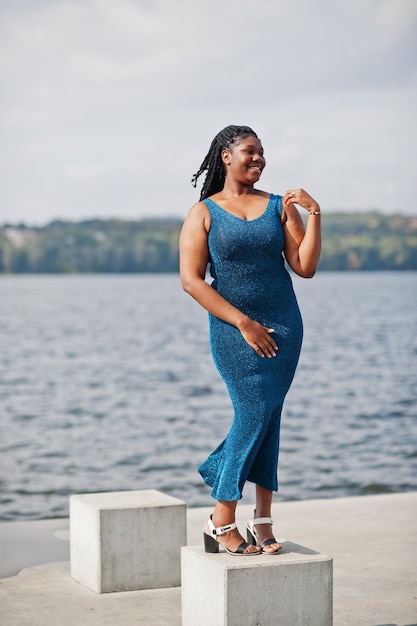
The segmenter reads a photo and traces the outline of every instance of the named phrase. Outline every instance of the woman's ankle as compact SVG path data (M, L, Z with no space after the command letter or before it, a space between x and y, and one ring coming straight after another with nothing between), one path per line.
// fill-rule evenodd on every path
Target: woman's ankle
M212 516L212 521L215 526L224 526L235 522L235 518L236 508L237 502L217 501Z

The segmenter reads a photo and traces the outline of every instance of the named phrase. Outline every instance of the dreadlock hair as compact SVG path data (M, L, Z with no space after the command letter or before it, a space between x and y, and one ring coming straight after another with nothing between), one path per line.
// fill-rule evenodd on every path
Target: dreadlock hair
M241 139L251 136L259 139L255 132L249 127L243 126L229 125L219 132L214 138L210 146L210 148L199 169L193 176L191 182L194 187L196 187L198 179L203 172L207 171L200 195L200 201L222 190L225 182L225 169L221 154L223 150L230 148Z

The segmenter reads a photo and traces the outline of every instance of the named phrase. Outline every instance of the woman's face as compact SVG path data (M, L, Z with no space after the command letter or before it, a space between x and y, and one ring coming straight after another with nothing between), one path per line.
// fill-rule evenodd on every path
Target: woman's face
M247 136L243 138L238 138L235 144L229 150L223 150L222 157L226 170L226 176L232 176L236 179L247 184L253 184L258 181L266 164L262 144L256 137L251 136Z

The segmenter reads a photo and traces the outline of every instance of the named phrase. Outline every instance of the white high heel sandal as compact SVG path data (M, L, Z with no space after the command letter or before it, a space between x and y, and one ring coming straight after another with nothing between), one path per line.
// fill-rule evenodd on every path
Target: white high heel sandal
M248 556L259 555L261 551L245 553L245 549L251 545L255 545L251 542L249 543L244 541L239 545L236 551L232 551L220 542L218 538L228 532L237 528L236 522L220 527L215 527L212 521L212 516L210 516L207 523L210 531L210 535L206 530L203 531L205 550L206 553L219 553L219 545L221 545L228 554L238 556Z
M255 526L261 524L273 524L272 518L268 517L255 518L256 510L255 510L253 519L249 520L246 526L247 534L247 541L253 545L257 546L261 548L261 553L268 555L276 555L282 548L282 546L278 549L271 552L263 550L266 546L278 543L274 537L266 539L259 543L258 535L256 531Z

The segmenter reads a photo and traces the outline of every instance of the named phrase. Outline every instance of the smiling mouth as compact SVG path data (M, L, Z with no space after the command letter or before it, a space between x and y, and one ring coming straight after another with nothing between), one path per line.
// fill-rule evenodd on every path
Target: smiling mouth
M262 172L262 168L259 166L249 166L249 169L256 170L259 172Z

